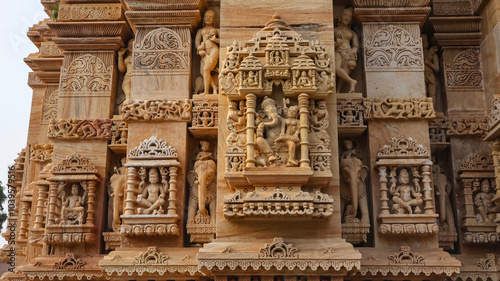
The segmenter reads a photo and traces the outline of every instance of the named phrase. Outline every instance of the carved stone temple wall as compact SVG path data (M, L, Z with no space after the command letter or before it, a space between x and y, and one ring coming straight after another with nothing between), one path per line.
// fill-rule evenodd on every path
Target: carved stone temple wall
M0 250L0 257L12 266L0 280L193 280L208 281L468 280L473 281L500 281L500 93L500 0L418 0L412 1L332 0L244 0L41 0L49 17L30 28L27 35L40 50L24 59L31 69L28 84L34 91L27 144L8 171L9 198L16 202L9 206L9 227L3 235L9 243Z

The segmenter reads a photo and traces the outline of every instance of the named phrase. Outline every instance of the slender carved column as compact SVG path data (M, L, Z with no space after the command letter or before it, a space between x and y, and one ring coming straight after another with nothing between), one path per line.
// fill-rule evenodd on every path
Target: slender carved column
M48 208L48 225L54 225L55 223L55 211L57 196L57 182L51 182L50 186L50 190Z
M20 223L19 234L18 239L26 239L27 230L28 224L28 218L29 212L28 214L29 208L29 202L21 202L21 214Z
M135 210L134 206L135 198L135 185L137 184L136 175L137 170L133 167L129 167L128 170L127 180L126 197L125 202L124 215L134 215L134 210Z
M426 166L422 166L422 177L423 175L422 181L424 185L424 198L425 204L424 208L425 210L425 214L434 214L433 194L432 189L431 183L430 172L431 167L428 165L424 165Z
M246 94L246 103L247 111L246 109L247 117L247 142L246 144L247 148L247 152L246 167L255 167L255 142L254 138L255 128L256 101L256 95L252 94Z
M170 175L169 184L169 190L168 207L167 215L169 215L176 216L177 214L176 199L177 195L177 174L178 168L176 167L169 167L169 177Z
M48 190L48 186L46 185L39 185L39 194L37 202L36 211L35 215L34 228L42 228L43 226L43 222L44 216L43 212L45 207L45 203L47 202Z
M463 224L475 224L476 222L474 206L473 197L473 188L479 188L480 182L478 179L463 179L461 181L462 197L460 201L463 205L463 212L462 214Z
M308 114L309 94L303 93L298 96L298 100L300 117L300 148L301 152L300 159L299 164L300 162L300 167L310 167L309 150L309 135L308 137L309 125Z
M385 166L381 166L377 168L379 169L379 174L380 180L379 178L380 188L380 192L381 210L381 214L389 214L389 208L388 204L389 198L388 198L387 177L386 168Z
M94 221L95 203L95 190L96 182L94 181L89 181L88 184L88 202L87 219L86 224L89 225L94 225Z

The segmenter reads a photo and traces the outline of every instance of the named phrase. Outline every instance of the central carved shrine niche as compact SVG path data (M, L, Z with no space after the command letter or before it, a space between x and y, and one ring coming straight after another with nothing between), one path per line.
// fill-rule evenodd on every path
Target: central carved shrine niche
M116 205L123 205L123 214L120 216L121 220L121 234L130 236L179 235L179 229L177 224L179 217L177 213L176 203L177 199L177 172L180 166L175 149L168 145L162 140L154 136L143 141L138 147L131 149L127 157L128 160L124 167L128 167L127 180L127 184L124 197L124 203L117 202Z
M228 136L226 140L227 148L225 155L226 164L225 178L236 192L224 200L224 216L229 219L248 217L295 217L324 218L333 215L333 198L321 191L332 179L330 168L331 151L329 146L330 138L327 132L329 125L329 115L325 99L333 92L333 74L326 47L303 39L294 31L276 14L266 27L256 34L252 40L241 43L236 42L227 48L226 58L222 64L220 75L221 93L229 98L230 102L227 118Z
M432 177L431 175L432 163L429 159L430 155L429 151L415 140L401 136L397 137L393 137L390 143L384 146L379 150L376 163L379 173L380 207L379 219L380 223L378 232L382 235L429 235L438 234L439 228L435 219L439 216L435 212L434 192L432 188Z

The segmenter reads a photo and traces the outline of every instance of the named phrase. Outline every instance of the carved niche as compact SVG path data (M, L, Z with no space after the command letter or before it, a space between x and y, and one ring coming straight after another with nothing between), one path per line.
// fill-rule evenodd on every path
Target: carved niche
M330 169L331 152L329 146L330 138L328 133L329 119L327 105L324 98L333 93L333 87L325 87L321 85L322 79L333 78L330 60L327 56L326 47L303 39L294 31L276 14L268 24L249 41L244 44L236 42L227 48L220 76L222 94L226 95L230 101L227 117L227 129L229 134L226 140L227 148L225 153L226 165L225 177L230 185L235 189L235 193L224 200L224 214L226 218L257 217L269 216L276 217L329 217L332 213L333 199L320 191L327 185L332 175ZM305 185L312 186L306 189Z
M138 147L131 149L127 157L128 161L125 165L128 169L124 210L121 216L121 233L125 235L135 236L172 235L179 235L179 229L177 223L179 217L177 213L176 203L177 197L177 172L180 166L175 149L168 145L162 140L154 136L141 142Z
M473 154L469 159L465 160L459 172L458 181L460 186L459 201L461 204L460 215L461 225L464 231L463 236L463 242L466 244L471 244L500 243L500 235L497 230L498 224L494 222L500 220L500 206L493 202L496 185L492 155L488 152L480 151Z
M216 195L217 183L216 179L217 167L214 155L214 148L210 148L210 142L203 140L200 143L200 150L197 154L193 169L187 175L190 186L189 196L187 228L187 232L191 237L190 241L196 243L204 243L209 242L214 238L215 232L216 200Z
M346 98L339 97L337 100L337 123L338 131L339 135L344 136L356 136L361 135L365 131L367 127L364 123L364 114L363 97L358 97Z
M127 146L128 140L128 126L127 122L119 120L113 119L110 133L111 137L108 147L116 153L126 153Z
M469 47L465 48L445 48L443 55L443 59L445 83L447 89L450 89L463 92L464 91L482 91L482 83L483 77L481 69L480 56L480 51L479 47Z
M94 223L95 218L94 214L96 209L96 186L100 181L97 171L94 165L87 159L75 153L59 163L52 166L51 174L46 180L50 183L50 187L48 197L48 207L46 229L43 238L44 243L49 245L48 254L60 254L57 249L58 245L78 244L93 243L96 238L95 233L96 227ZM39 201L44 202L44 193L40 193Z
M192 107L191 100L127 100L123 103L122 110L122 121L149 122L178 121L191 121L191 115Z
M73 119L60 119L57 121L53 118L48 125L48 130L47 134L48 138L57 139L72 140L95 139L109 139L111 136L110 132L112 125L112 121L109 119L85 119L81 120Z
M188 73L190 62L190 36L189 29L175 28L164 28L166 27L157 28L153 27L149 28L140 28L137 33L134 45L133 58L133 68L132 75L139 75L162 74L171 73Z
M435 221L438 216L435 212L434 194L431 173L432 163L429 159L430 155L429 151L415 140L401 136L395 137L386 145L379 149L376 164L379 174L380 197L379 232L382 235L429 235L436 234L439 228Z
M112 88L112 58L107 55L103 58L98 57L101 55L86 54L78 56L78 53L72 53L65 58L61 73L59 96L78 95L91 95L95 96L102 95L108 96Z
M192 135L196 137L205 137L210 136L214 137L217 136L218 124L218 104L217 100L193 100L192 114L191 127L189 127L189 130Z
M400 23L396 25L385 23L364 23L363 26L365 67L366 71L424 71L424 61L422 47L422 40L420 36L420 29L418 24L414 23Z

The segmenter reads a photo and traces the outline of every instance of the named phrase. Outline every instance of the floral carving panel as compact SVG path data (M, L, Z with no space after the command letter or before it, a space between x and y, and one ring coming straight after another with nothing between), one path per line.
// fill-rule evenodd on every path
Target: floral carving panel
M92 54L85 54L77 57L72 60L77 54L70 54L66 59L61 69L60 92L60 96L75 95L90 95L94 96L105 95L109 95L112 87L112 60L111 56L106 56L105 61L104 59ZM70 60L70 63L65 63Z
M363 27L365 49L364 54L366 71L390 71L394 70L415 71L424 71L422 44L418 24L401 24L397 25L373 23L365 23Z
M188 30L176 29L178 30L161 27L153 30L147 29L140 29L138 32L133 54L133 74L140 75L155 73L155 74L176 72L177 73L187 73L190 61L190 51L189 46L190 36Z
M443 52L444 72L446 87L460 91L482 91L482 78L483 80L480 61L480 52L479 47L472 47L470 48L459 48L447 49Z

